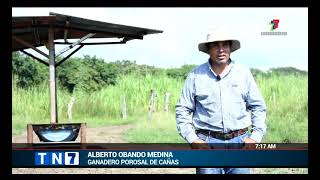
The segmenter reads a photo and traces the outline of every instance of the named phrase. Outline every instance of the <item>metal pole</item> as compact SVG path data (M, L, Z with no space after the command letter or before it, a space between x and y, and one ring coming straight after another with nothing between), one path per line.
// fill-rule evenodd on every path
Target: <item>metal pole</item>
M57 97L56 90L55 71L55 54L54 35L54 31L53 26L50 26L49 29L48 33L49 53L49 82L50 98L50 102L51 118L50 122L53 123L58 123L57 110Z

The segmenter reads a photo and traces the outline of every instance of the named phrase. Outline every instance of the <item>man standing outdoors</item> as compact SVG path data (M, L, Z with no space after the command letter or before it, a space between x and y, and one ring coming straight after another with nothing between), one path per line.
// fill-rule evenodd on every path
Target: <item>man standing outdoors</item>
M176 121L179 134L195 149L207 149L212 148L213 143L259 143L266 131L266 126L265 122L266 116L266 106L253 77L249 69L231 60L230 54L240 48L240 41L227 35L225 30L214 29L207 36L207 41L203 42L198 45L199 50L205 53L209 54L209 61L193 69L189 74L185 82L179 101L176 106ZM250 168L196 168L197 174L250 174Z

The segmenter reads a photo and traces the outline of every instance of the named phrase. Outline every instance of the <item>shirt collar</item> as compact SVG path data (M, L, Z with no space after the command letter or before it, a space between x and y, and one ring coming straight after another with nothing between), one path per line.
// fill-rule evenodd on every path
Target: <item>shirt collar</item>
M232 69L234 65L234 62L230 57L229 61L229 65L226 70L227 71L225 71L219 76L222 78L223 78L227 75L228 75L231 70ZM209 70L213 73L216 78L217 76L217 75L213 70L211 67L210 60L210 59L209 57L207 64L207 65L209 68Z

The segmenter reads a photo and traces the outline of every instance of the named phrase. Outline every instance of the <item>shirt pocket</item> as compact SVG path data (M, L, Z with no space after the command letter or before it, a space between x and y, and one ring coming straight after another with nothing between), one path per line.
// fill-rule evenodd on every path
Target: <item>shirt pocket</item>
M202 107L206 108L207 107L214 103L214 101L212 97L209 96L211 95L205 94L198 94L197 96L196 94L196 99L198 103L202 105Z
M230 88L229 95L229 101L231 109L230 108L230 113L233 119L240 120L247 116L245 102L245 96L242 90L239 86L232 85Z
M219 102L219 96L218 92L217 92L213 90L209 91L211 90L201 90L203 91L199 91L196 95L196 102L197 100L199 104L200 103L203 107L205 107L209 105L215 104Z
M200 115L203 115L210 118L214 117L215 114L220 110L219 106L220 102L220 92L217 88L216 86L208 84L199 84L196 88L195 98L197 111Z
M198 103L197 107L196 105L197 111L197 113L200 115L202 115L208 118L212 118L216 117L219 113L220 112L220 108L219 103L215 101L215 99L211 96L213 95L206 95L200 94L196 96L196 103Z
M239 101L235 100L236 101L231 101L230 104L231 109L230 112L231 115L234 119L239 120L240 120L247 116L246 115L245 105L243 101Z
M199 103L204 105L209 104L213 102L217 102L218 99L219 101L219 91L218 87L214 86L215 85L205 84L198 84L200 85L196 86L196 91L195 93L196 99Z

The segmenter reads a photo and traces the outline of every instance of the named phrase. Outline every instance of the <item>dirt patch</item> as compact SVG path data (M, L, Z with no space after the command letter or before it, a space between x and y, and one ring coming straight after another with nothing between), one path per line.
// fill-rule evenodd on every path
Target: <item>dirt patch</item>
M67 168L12 168L12 174L195 174L195 168ZM118 126L113 126L94 128L87 128L87 137L86 135L87 142L94 143L127 143L123 138L123 134L129 129L135 127L132 125L116 125ZM27 133L25 132L21 135L12 137L12 143L27 143ZM36 142L40 142L36 136L34 132L33 141ZM79 142L79 139L75 140Z

